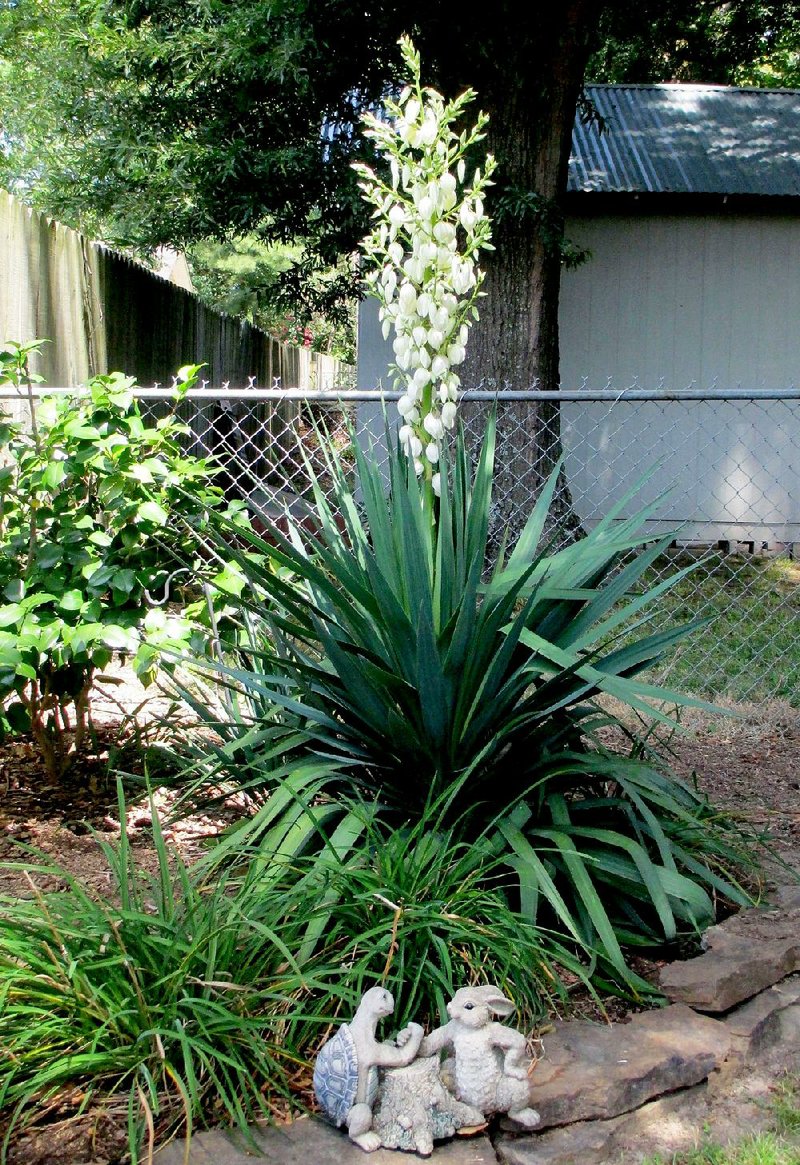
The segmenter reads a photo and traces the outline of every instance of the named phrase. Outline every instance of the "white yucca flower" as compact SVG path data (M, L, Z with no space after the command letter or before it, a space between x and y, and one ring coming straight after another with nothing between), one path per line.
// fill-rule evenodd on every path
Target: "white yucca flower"
M495 162L490 156L468 185L465 156L483 136L487 118L481 113L472 129L457 135L453 127L475 95L470 90L448 103L435 90L421 86L419 57L408 37L399 42L410 80L396 101L386 102L387 120L365 115L366 131L389 162L391 184L387 184L365 165L356 164L365 198L373 206L376 226L362 244L366 255L380 270L368 282L381 304L380 318L386 339L394 329L392 377L403 392L397 407L404 422L399 437L418 474L426 478L438 497L442 478L437 470L444 435L455 427L459 377L452 369L463 363L483 276L478 266L479 251L491 247L489 222L484 213L482 195L490 184Z

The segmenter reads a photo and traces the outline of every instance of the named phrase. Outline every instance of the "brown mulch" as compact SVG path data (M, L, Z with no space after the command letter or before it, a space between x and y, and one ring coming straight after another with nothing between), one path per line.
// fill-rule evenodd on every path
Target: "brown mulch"
M94 836L114 840L121 834L115 780L108 775L109 763L135 774L142 724L148 722L147 696L127 673L117 669L113 699L99 709L95 748L58 787L48 787L30 743L9 741L0 748L0 862L20 861L19 841L36 849L104 897L111 889L106 863ZM736 718L714 718L696 713L684 721L686 732L673 734L659 746L670 751L675 770L746 828L769 836L774 859L769 866L773 881L789 880L790 875L779 867L782 857L800 868L800 710L778 702L766 705L736 705ZM41 1134L23 1137L9 1150L9 1165L109 1165L124 1160L124 1119L94 1110L80 1116L53 1114L54 1120ZM128 808L127 831L134 857L142 868L154 868L150 807L143 788L129 783L126 790ZM166 839L189 861L199 853L205 839L220 829L221 818L197 816L165 825ZM23 870L0 870L0 894L31 893ZM613 999L605 1000L609 1020L623 1021L631 1007ZM167 821L171 797L159 792L153 800L160 817ZM636 968L646 979L657 975L658 963L642 959ZM59 889L59 880L36 875L42 889ZM124 721L125 712L138 711L135 721ZM589 999L582 1010L588 1015L593 1005ZM151 708L164 712L164 702Z

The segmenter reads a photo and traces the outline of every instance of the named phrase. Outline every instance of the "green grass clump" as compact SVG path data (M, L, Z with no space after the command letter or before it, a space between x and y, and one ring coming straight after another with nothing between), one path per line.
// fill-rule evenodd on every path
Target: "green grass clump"
M800 1135L800 1076L795 1074L788 1074L777 1084L770 1108L779 1133L788 1136Z
M569 983L586 982L586 970L556 938L541 931L509 906L501 880L503 867L484 850L464 845L442 828L441 807L433 807L417 825L394 831L374 816L374 807L353 806L348 845L340 832L313 858L291 857L264 844L248 849L235 833L191 869L167 850L155 815L152 830L158 870L150 876L135 868L125 834L125 809L120 796L122 839L113 845L100 841L110 871L109 902L102 902L57 866L15 865L30 871L31 897L0 899L0 1126L6 1131L2 1159L16 1136L45 1125L54 1113L103 1112L127 1121L132 1161L143 1160L149 1146L204 1125L239 1125L300 1107L315 1050L332 1024L351 1017L363 991L380 982L396 996L395 1015L384 1024L384 1038L411 1018L434 1025L446 1019L445 1004L467 982L496 982L517 1002L519 1023L528 1031L554 1006L566 1007ZM56 876L65 888L46 894L35 887L42 875Z
M676 1154L668 1158L660 1157L648 1159L642 1165L800 1165L800 1150L772 1132L766 1132L747 1139L734 1146L725 1147L714 1144L704 1145L685 1153Z
M300 965L311 970L315 980L333 985L338 977L357 997L379 981L393 993L397 1005L391 1024L401 1027L411 1020L436 1025L447 1021L446 1005L458 988L469 982L493 982L502 988L517 1004L519 1024L530 1031L550 1012L568 1007L566 981L588 985L589 968L557 934L542 929L509 904L510 874L506 863L489 848L487 837L468 845L443 823L443 806L433 806L418 822L396 829L384 823L372 807L354 805L350 828L360 821L361 833L344 854L331 845L314 857L290 863L292 871L304 870L292 891L304 901L304 930L296 952ZM267 911L271 892L267 866L264 888Z
M212 882L194 879L179 858L169 856L154 816L157 873L150 877L135 869L126 839L124 817L121 840L115 847L100 841L111 875L110 902L102 902L58 867L25 865L30 877L31 897L0 900L0 1115L6 1131L3 1156L12 1137L34 1122L60 1098L81 1094L81 1110L111 1102L126 1113L134 1163L148 1137L162 1140L174 1131L213 1121L243 1125L257 1117L268 1117L276 1099L291 1100L289 1078L295 1067L286 1017L295 1007L304 985L291 952L292 929L281 908L256 921L248 908L256 890L252 876L231 887L222 873ZM36 889L36 877L55 874L66 888L47 894Z

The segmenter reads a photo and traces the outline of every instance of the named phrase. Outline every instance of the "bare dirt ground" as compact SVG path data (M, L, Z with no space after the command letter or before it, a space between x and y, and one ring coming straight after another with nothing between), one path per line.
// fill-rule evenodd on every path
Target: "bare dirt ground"
M109 672L113 683L102 686L95 702L96 748L60 785L48 788L32 745L22 740L0 745L0 862L19 859L18 841L37 848L101 891L106 865L93 837L118 838L120 828L115 776L109 774L109 764L120 771L141 774L140 748L155 718L167 714L175 728L176 712L162 695L142 689L131 673L117 666ZM769 846L779 855L800 854L800 710L778 700L759 704L728 704L731 716L715 716L692 710L682 712L683 731L661 734L658 748L670 758L676 773L707 795L711 803L732 815L744 827L770 839ZM128 784L128 832L134 852L147 863L151 820L147 798ZM165 826L168 840L190 858L204 838L218 830L218 818L194 817ZM0 870L0 893L24 885L15 872ZM157 792L154 802L166 818L172 799Z
M723 699L719 704L730 709L731 717L712 716L698 711L683 711L682 722L687 731L674 734L668 744L668 755L672 756L676 773L699 788L714 805L727 812L747 830L764 836L777 858L800 859L800 710L783 701L771 701L759 704L727 703Z
M96 838L112 841L120 837L120 827L116 772L131 775L126 779L127 833L135 859L143 868L153 868L150 804L143 779L143 749L157 738L156 721L167 716L173 730L180 725L180 714L168 699L152 689L145 691L129 670L115 665L106 675L113 682L101 685L93 702L94 746L57 786L48 786L32 743L18 739L0 745L0 893L29 893L29 886L22 870L2 869L2 862L19 863L25 856L18 843L41 852L44 863L55 863L102 895L109 881L105 859ZM173 796L157 790L152 801L164 823L165 838L189 861L205 839L220 830L221 820L199 815L174 823L170 821ZM53 879L36 877L43 890L54 888Z

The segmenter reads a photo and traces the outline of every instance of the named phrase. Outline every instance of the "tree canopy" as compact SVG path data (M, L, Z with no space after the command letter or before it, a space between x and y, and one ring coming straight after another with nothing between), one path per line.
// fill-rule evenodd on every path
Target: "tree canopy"
M744 0L567 0L558 6L543 0L499 0L479 18L455 0L410 0L402 6L371 0L51 0L0 0L0 182L56 217L116 245L142 251L164 244L185 248L201 241L242 238L301 246L279 280L289 299L310 295L318 309L330 309L353 283L353 272L340 266L367 227L350 162L371 155L357 116L363 107L377 106L398 80L400 34L410 32L422 54L424 79L449 97L471 85L490 116L489 145L499 162L493 206L497 252L491 259L482 329L474 354L485 376L518 384L557 382L557 311L561 224L558 200L565 183L571 126L585 75L597 80L791 81L797 77L797 2Z

